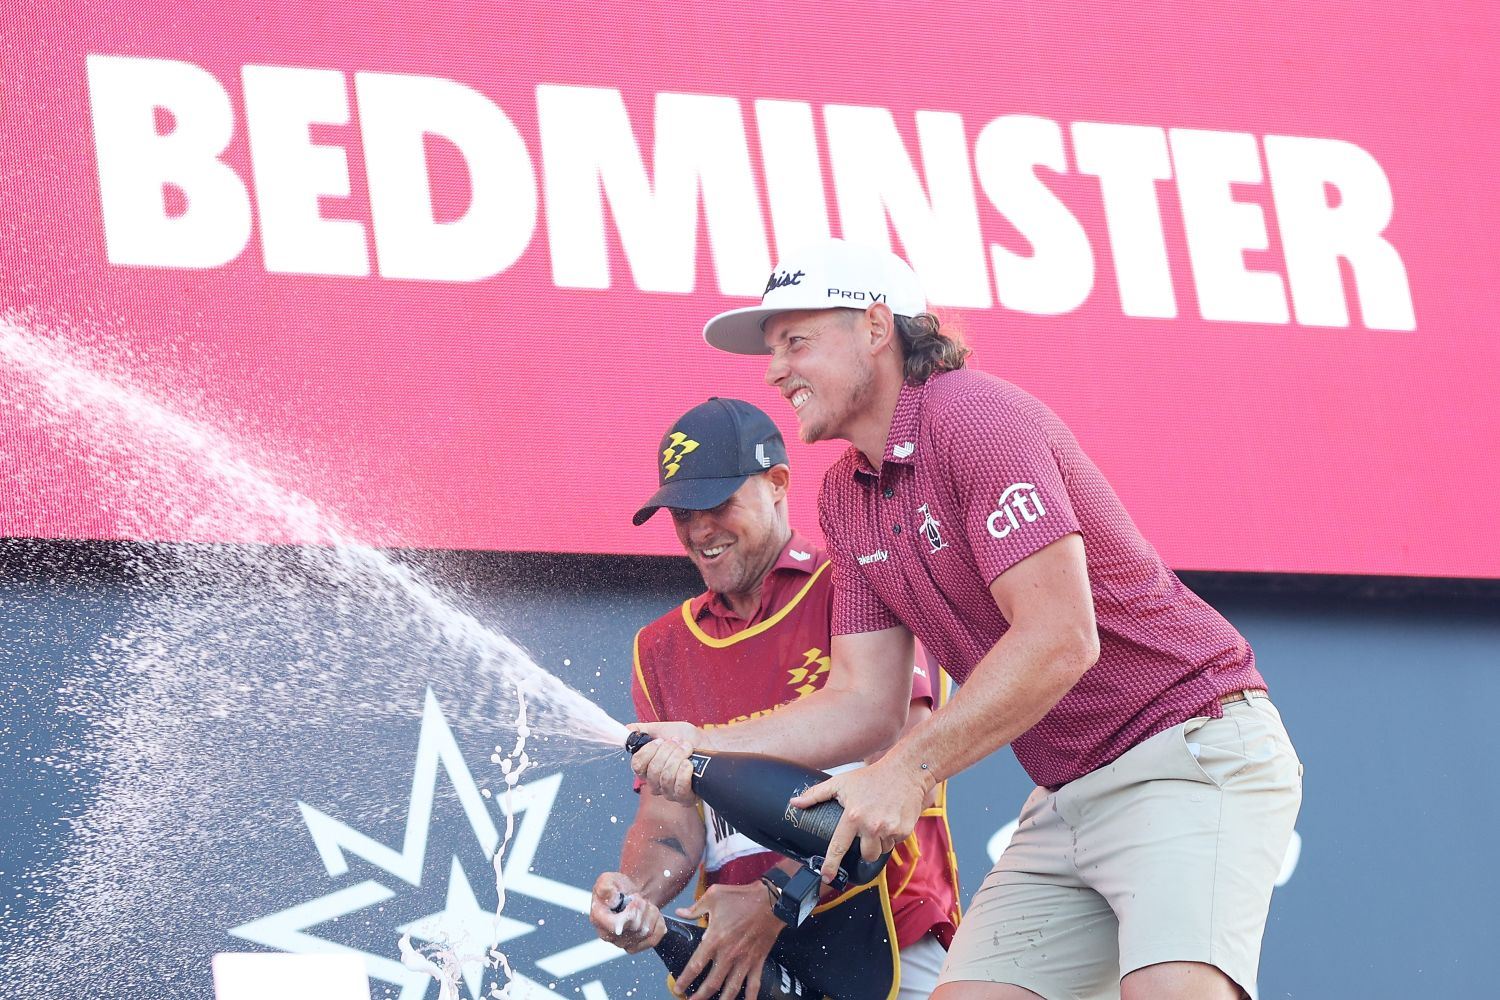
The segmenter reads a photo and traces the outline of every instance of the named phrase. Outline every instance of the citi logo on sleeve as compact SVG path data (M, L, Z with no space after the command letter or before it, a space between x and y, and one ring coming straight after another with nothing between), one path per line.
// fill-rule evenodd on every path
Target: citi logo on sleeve
M997 509L988 516L986 526L990 534L997 539L1002 539L1025 523L1033 523L1047 513L1033 483L1018 483L1008 487L997 500Z

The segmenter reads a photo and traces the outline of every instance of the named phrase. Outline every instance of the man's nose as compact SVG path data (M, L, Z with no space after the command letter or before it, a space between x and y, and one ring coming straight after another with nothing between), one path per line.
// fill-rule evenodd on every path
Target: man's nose
M765 375L765 381L773 387L777 386L787 377L788 368L784 359L781 355L773 354L768 364Z
M690 539L696 541L708 536L714 530L713 519L708 511L690 511L687 516L685 523L685 529Z

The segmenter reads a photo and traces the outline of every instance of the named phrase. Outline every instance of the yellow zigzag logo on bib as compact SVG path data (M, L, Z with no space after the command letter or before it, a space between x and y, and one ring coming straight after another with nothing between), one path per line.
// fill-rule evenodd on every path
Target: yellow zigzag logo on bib
M811 693L817 688L816 680L828 672L831 665L831 658L823 654L821 649L814 647L805 652L806 659L802 665L789 670L790 678L789 682L801 697Z

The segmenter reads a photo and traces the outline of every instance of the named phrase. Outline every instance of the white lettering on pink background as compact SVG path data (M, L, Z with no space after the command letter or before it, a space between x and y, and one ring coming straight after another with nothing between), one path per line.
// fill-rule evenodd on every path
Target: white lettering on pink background
M1347 265L1364 327L1409 331L1417 326L1405 264L1384 233L1396 210L1389 181L1374 156L1343 140L1088 122L1061 123L1031 115L1003 115L979 126L970 158L967 125L956 112L916 111L914 159L888 108L750 99L758 162L752 151L744 101L733 96L657 93L647 157L620 90L539 83L535 90L536 136L527 136L491 97L459 82L431 77L354 72L290 67L244 66L242 110L212 73L182 61L90 55L87 65L107 257L115 265L190 268L222 267L245 251L255 218L268 271L362 277L372 270L390 279L472 282L499 276L529 253L548 253L555 287L604 290L615 286L609 255L611 224L637 291L686 295L698 289L700 229L722 295L757 296L776 249L833 232L864 242L889 245L893 234L925 283L932 304L1057 316L1075 311L1097 293L1096 256L1107 248L1123 315L1174 319L1180 311L1157 192L1163 184L1176 188L1197 312L1210 321L1347 327L1351 314L1340 269ZM467 169L470 199L458 219L437 220L424 145L427 136L451 143ZM1045 178L1075 173L1097 179L1103 230L1092 235ZM368 191L353 191L346 148L312 140L312 126L347 124L357 120ZM369 221L323 218L319 200L368 196ZM1029 247L985 239L980 194ZM248 137L252 168L245 178L223 156L241 125ZM539 210L545 205L545 249L535 245ZM1268 189L1265 207L1241 194L1257 186ZM829 174L826 179L816 134L820 115ZM1275 260L1270 212L1280 237L1281 272Z

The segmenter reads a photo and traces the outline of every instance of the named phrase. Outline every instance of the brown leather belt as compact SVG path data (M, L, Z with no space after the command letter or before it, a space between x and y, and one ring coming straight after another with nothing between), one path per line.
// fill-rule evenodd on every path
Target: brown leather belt
M1224 705L1244 701L1268 698L1268 692L1262 688L1256 688L1233 691L1219 697L1219 704Z

